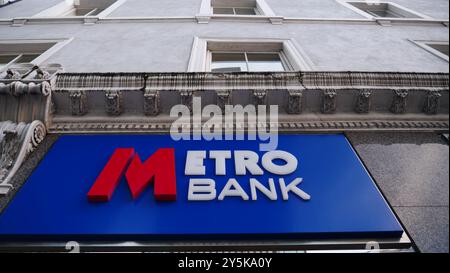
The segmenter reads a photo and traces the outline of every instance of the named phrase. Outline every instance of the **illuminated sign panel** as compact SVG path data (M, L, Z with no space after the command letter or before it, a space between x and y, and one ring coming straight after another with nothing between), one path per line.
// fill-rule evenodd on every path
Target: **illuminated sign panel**
M250 238L254 236L270 239L279 238L350 238L400 237L403 230L344 135L280 135L277 151L259 152L258 141L173 141L169 135L90 135L86 136L62 136L54 145L0 217L0 236L4 238L37 237L44 236L71 238L82 237L91 238L120 236L130 238Z

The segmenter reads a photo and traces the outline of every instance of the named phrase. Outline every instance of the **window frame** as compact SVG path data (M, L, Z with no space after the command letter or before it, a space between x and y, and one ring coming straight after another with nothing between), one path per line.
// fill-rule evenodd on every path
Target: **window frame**
M84 15L75 15L71 16L66 15L77 9L75 4L75 0L65 0L57 4L34 15L32 17L41 18L69 18L73 17L80 18L91 16L94 16L100 18L104 18L110 14L119 7L128 0L117 0L110 4L103 7L93 7L90 12ZM91 15L94 11L99 9L101 11L95 15ZM91 9L89 8L85 8L81 7L81 9Z
M25 55L39 55L35 58L28 62L34 65L39 65L49 58L52 55L61 49L66 45L74 39L72 38L65 38L63 39L38 39L32 40L28 39L20 40L22 39L6 40L0 40L0 45L12 47L11 45L15 46L14 50L6 51L6 53L0 53L0 55L4 56L11 55L18 55L14 59L0 67L0 73L6 70L13 65L18 64L18 60ZM36 46L40 44L47 44L45 43L54 44L49 47L45 49L33 51L21 50L21 47L36 44Z
M212 13L213 15L222 16L252 16L261 15L260 12L257 7L240 7L222 6L214 6L216 7L212 7ZM229 14L215 13L214 10L215 8L220 9L218 8L225 9L231 9L233 10L233 14ZM238 14L236 13L236 9L249 9L253 10L255 14Z
M393 2L388 1L366 0L335 0L339 3L344 6L365 17L369 19L384 20L409 20L434 19L431 17ZM406 15L399 13L401 15L405 17L383 17L377 16L355 6L350 3L357 3L369 5L376 5L385 4L389 6L394 7L400 10L406 14L410 14L416 17L407 17ZM394 12L397 13L399 12Z
M193 42L189 61L187 69L188 72L210 72L211 54L207 51L220 52L218 51L225 52L229 51L234 52L241 52L245 51L258 53L259 52L281 52L280 58L286 65L286 72L293 71L311 71L315 69L313 62L308 57L297 42L293 39L276 39L254 38L219 38L199 37L195 36Z
M244 54L247 71L240 71L243 72L255 72L257 71L252 71L249 69L249 65L248 54L277 54L280 60L282 66L284 70L282 71L272 71L268 70L263 72L286 72L293 71L293 67L284 53L283 50L275 51L218 51L208 50L207 52L206 71L209 72L216 73L220 73L218 72L213 72L211 66L212 68L212 54L216 53L223 54L237 53L238 54Z
M430 44L443 45L449 45L449 41L426 40L425 40L408 40L411 42L425 50L434 55L448 62L449 62L449 56L430 46Z

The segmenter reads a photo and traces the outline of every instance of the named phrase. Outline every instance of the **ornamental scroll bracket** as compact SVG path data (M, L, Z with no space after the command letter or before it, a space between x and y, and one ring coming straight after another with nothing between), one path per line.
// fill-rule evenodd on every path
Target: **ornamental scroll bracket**
M38 145L42 142L46 135L46 126L40 121L34 121L31 123L18 123L18 124L8 121L0 122L0 195L7 194L13 187L11 181L13 177L30 153L34 151Z

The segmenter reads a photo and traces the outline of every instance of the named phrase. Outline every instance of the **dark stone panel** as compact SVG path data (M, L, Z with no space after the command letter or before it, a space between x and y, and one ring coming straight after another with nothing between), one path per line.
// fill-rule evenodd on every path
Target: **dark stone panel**
M421 252L449 252L449 150L448 143L441 135L433 133L411 133L348 133L347 136L371 174L393 208L418 247Z
M400 218L421 252L449 252L449 207L395 207L394 209Z
M449 148L447 142L444 141L440 135L432 133L349 133L347 136L356 149L361 158L388 199L391 205L396 206L449 206Z

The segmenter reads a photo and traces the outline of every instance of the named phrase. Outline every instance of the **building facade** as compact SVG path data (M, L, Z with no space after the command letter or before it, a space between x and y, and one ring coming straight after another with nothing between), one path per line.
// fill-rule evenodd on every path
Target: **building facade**
M195 98L202 98L202 103L218 105L223 111L226 105L277 105L279 113L277 122L263 122L268 126L276 126L281 134L344 134L355 150L405 229L405 237L415 243L405 244L405 248L429 252L448 252L448 190L449 65L448 0L398 0L384 1L318 0L90 0L0 0L0 139L1 143L0 180L0 209L5 209L53 144L63 135L121 134L168 134L175 119L170 113L173 106L181 104L192 110ZM194 132L202 129L188 122L184 126ZM296 250L307 249L304 242L298 244ZM246 130L234 125L234 131ZM278 249L275 243L266 249ZM323 172L328 166L319 166Z

